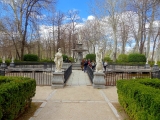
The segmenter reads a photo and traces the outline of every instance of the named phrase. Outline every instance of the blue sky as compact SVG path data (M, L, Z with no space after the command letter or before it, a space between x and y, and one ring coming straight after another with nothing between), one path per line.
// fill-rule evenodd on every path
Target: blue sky
M90 0L58 0L56 6L58 11L59 10L63 12L68 12L66 11L75 9L79 11L79 16L82 18L88 19L87 18L90 14L89 15L90 10L89 12L89 6L88 5Z

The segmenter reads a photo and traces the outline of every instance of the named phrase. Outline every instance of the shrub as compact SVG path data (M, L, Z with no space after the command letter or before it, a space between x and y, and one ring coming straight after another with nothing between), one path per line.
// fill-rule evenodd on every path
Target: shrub
M145 55L137 53L131 53L133 54L129 54L128 57L128 62L146 62L146 58Z
M63 61L67 61L65 60L68 59L68 56L64 54L62 55L63 57Z
M118 57L117 61L122 63L123 61L124 63L128 62L128 55L124 54L120 54Z
M96 56L95 54L87 54L86 57L86 59L90 59L90 61L94 60L95 62Z
M103 61L105 61L112 62L111 58L109 56L105 56L107 57L104 57Z
M74 58L70 57L67 59L71 62L74 62Z
M17 118L20 114L24 112L26 108L30 107L31 102L31 98L35 95L36 85L36 81L30 78L16 77L10 77L0 76L0 119L5 120L13 120Z
M51 59L41 59L40 62L53 62L53 60Z
M12 60L6 59L5 62L7 65L8 67L10 65L11 61Z
M160 80L158 79L153 79L148 78L144 79L120 80L117 81L117 85L118 99L120 103L123 107L128 115L129 115L131 119L136 120L159 120L160 116Z
M24 60L25 61L38 61L38 56L34 54L25 54L23 58Z
M8 66L9 65L11 61L12 60L6 59L5 62ZM2 63L2 59L0 59L0 63Z
M160 68L160 61L157 61L157 64Z

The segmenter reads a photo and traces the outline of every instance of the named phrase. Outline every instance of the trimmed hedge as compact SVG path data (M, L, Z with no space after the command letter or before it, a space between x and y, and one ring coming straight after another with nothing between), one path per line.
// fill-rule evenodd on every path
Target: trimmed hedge
M148 77L148 79L122 80L118 80L117 82L117 86L118 98L120 103L125 110L128 115L134 120L159 120L160 118L160 80L156 79L149 79Z
M67 61L65 60L68 59L68 56L64 54L62 55L63 57L63 61Z
M96 54L87 54L86 57L87 61L89 58L91 62L92 61L94 60L95 62L96 58Z
M74 58L70 57L68 57L69 62L74 62L75 61Z
M129 54L128 57L128 62L146 62L146 58L144 54L134 53L133 54Z
M33 54L26 54L23 56L23 60L26 61L38 61L39 59L37 55Z
M11 61L10 59L6 59L5 62L8 66L9 65ZM0 63L2 63L2 59L0 59Z
M36 81L30 78L16 77L10 77L0 76L0 119L7 120L13 120L17 118L20 114L24 112L26 108L30 107L31 102L31 98L35 95L36 85Z
M118 57L117 61L120 62L124 63L128 62L128 55L124 54L120 54Z
M111 58L109 56L105 56L107 57L104 57L103 61L112 62Z

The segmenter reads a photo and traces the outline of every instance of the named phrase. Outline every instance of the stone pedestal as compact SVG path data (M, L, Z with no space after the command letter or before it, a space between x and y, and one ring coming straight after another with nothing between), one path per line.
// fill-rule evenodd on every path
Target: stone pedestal
M52 83L51 87L54 88L63 88L65 85L64 80L65 82L64 77L64 72L54 72L53 74L53 78L51 82Z
M1 63L1 68L5 69L6 67L7 69L7 64L5 63Z
M145 67L146 69L150 69L150 65L148 64L146 64Z
M15 64L14 63L10 63L10 67L15 67Z
M153 66L152 70L155 71L159 71L159 69L158 65L153 65Z
M93 86L94 88L98 88L102 89L106 88L105 84L106 86L106 81L104 77L106 75L102 72L95 72L94 75L93 82Z

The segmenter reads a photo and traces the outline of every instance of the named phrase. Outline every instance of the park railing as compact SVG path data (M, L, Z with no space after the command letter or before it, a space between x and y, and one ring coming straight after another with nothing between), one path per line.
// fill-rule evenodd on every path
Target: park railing
M105 72L106 86L116 86L116 81L119 80L124 79L128 79L143 78L151 78L151 73L153 72L127 72L123 71L125 72L111 71L107 71Z
M51 84L51 82L53 78L53 73L55 70L55 65L52 63L44 63L27 62L23 63L17 63L16 62L15 67L10 68L9 66L8 69L0 69L0 75L3 76L14 76L27 77L32 78L36 80L36 85L45 85L50 86ZM67 81L72 72L72 65L66 65L68 66L64 66L64 76L65 82Z
M68 79L72 72L72 65L70 65L64 72L64 79L65 79L64 83L66 83Z
M94 76L93 71L91 67L87 66L87 73L91 82L92 84L93 82L93 78Z
M41 85L39 86L43 85L45 86L49 86L51 85L51 81L53 77L53 71L45 69L36 71L36 70L31 69L29 70L10 70L6 69L5 72L5 76L16 76L23 77L27 77L35 79L36 83L36 85Z
M2 67L0 70L0 75L5 76L14 76L27 77L32 78L36 80L36 85L47 85L47 86L51 85L51 81L53 77L53 73L55 69L55 67L54 63L48 62L16 62L15 64L14 62L14 67L8 67L4 69Z
M128 79L143 78L150 78L153 76L150 74L153 74L151 73L155 71L152 71L150 67L149 68L144 65L140 64L133 65L127 64L109 64L107 67L107 71L105 71L105 75L106 83L107 86L114 86L116 85L116 81L122 79Z

